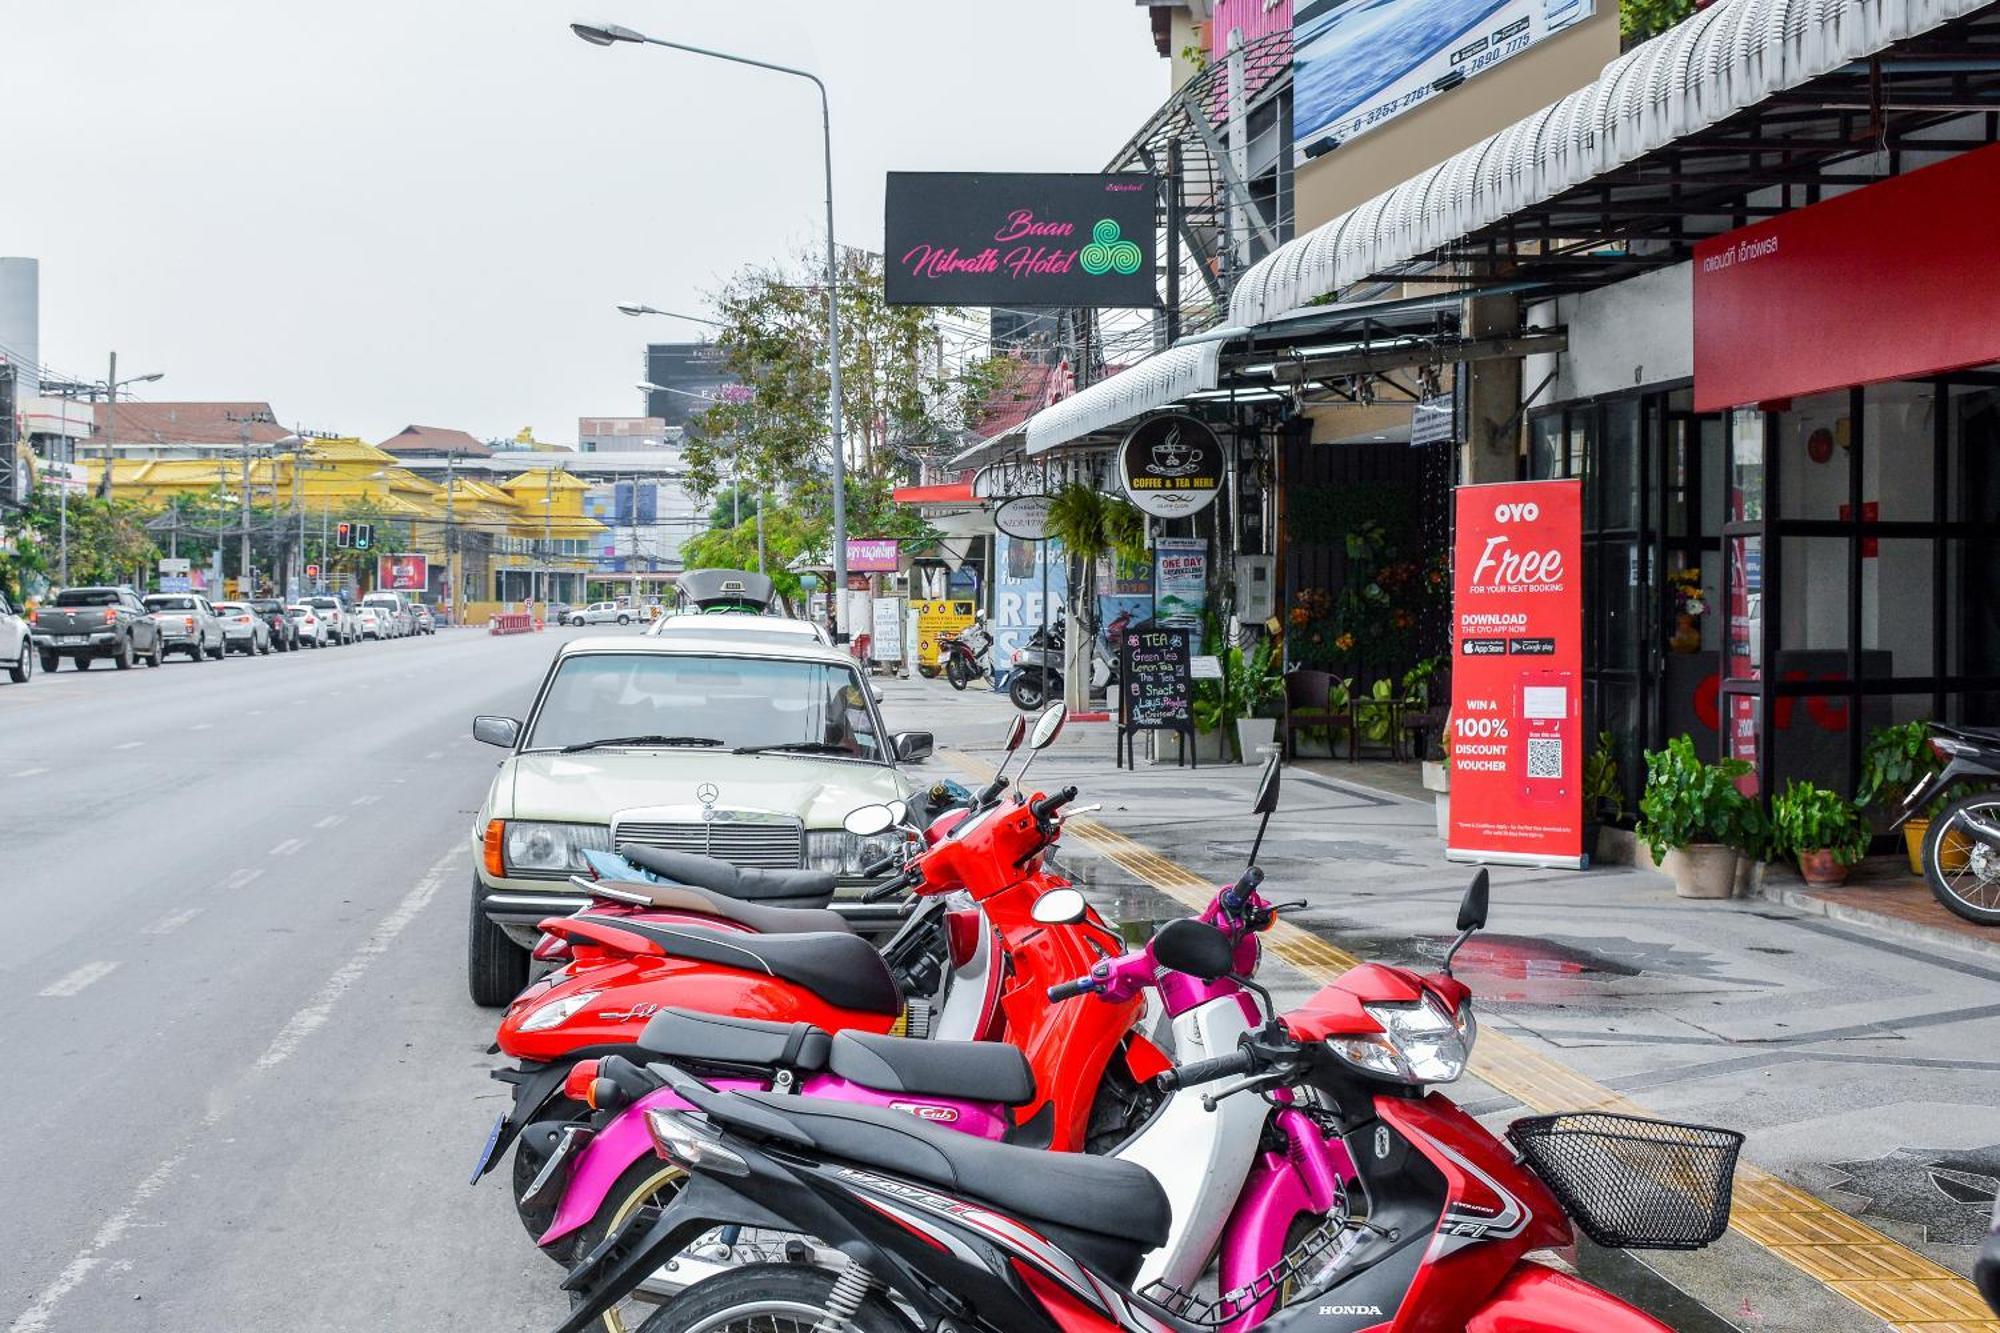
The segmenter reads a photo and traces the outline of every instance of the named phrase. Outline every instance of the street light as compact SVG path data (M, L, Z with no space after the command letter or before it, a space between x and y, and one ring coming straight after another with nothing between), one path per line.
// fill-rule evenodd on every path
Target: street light
M721 321L664 310L640 303L625 302L618 304L616 308L620 313L634 317L646 315L653 315L679 319L718 328L726 327Z
M835 584L828 602L834 617L836 642L844 642L849 638L838 616L839 600L847 581L845 472L838 303L838 260L834 233L833 176L831 152L830 104L823 80L808 71L687 44L651 37L623 26L574 23L570 28L581 39L598 47L627 43L648 44L806 79L816 87L822 106L823 152L825 187L828 344L834 516L833 553Z

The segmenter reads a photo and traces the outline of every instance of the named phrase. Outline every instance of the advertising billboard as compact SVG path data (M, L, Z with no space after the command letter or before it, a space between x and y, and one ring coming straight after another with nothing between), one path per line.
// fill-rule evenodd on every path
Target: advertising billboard
M422 591L428 587L428 571L427 558L424 554L401 553L379 556L376 587L381 590L406 591Z
M1598 0L1314 0L1294 6L1294 166L1393 119L1594 14Z
M1447 734L1450 762L1449 859L1574 868L1583 866L1582 599L1581 481L1565 480L1458 487L1454 554L1452 705Z
M1154 176L1142 173L1100 174L945 173L890 172L887 179L884 246L886 299L890 304L1007 307L1152 307L1158 303L1154 280L1158 191Z
M900 563L900 548L898 539L849 538L846 545L847 569L851 572L896 572Z

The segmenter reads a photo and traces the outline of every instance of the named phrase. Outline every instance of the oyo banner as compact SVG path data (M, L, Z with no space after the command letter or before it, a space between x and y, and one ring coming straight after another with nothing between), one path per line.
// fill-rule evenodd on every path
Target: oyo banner
M1583 866L1583 819L1581 482L1572 480L1458 487L1454 560L1452 707L1447 738L1450 759L1448 859L1576 868Z

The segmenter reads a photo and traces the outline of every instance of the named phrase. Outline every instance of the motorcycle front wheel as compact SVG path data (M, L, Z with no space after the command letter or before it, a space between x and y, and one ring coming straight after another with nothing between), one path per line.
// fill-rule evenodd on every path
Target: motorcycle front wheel
M1925 836L1922 858L1926 880L1937 901L1959 916L1982 925L2000 926L2000 850L1975 840L1957 826L1961 815L1966 813L1988 824L2000 825L2000 792L1989 791L1968 796L1951 803L1933 820Z
M828 1307L835 1275L822 1268L791 1264L769 1264L751 1266L707 1278L664 1306L641 1326L640 1333L809 1333L827 1326L842 1326L857 1333L908 1333L909 1325L892 1305L876 1293L870 1293L842 1325Z
M1043 706L1046 692L1041 672L1016 672L1008 688L1009 698L1017 708L1025 712L1039 711Z
M969 683L971 668L962 656L954 654L948 661L946 667L946 675L949 682L956 691L964 691Z

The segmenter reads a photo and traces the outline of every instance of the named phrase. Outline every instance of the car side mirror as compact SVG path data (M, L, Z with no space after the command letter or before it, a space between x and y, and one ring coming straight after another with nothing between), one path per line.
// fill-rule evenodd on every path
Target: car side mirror
M1489 911L1490 881L1489 873L1484 867L1475 874L1462 901L1457 920L1456 928L1460 931L1475 931L1485 928Z
M479 742L503 748L513 748L519 741L521 724L517 719L493 715L480 715L475 717L473 727L473 736Z
M1213 925L1191 918L1182 918L1170 922L1159 930L1151 942L1151 953L1157 965L1207 981L1213 981L1230 974L1233 969L1235 950L1228 937Z
M906 762L920 762L928 759L934 754L934 734L926 731L896 733L893 739L894 752L898 760Z

